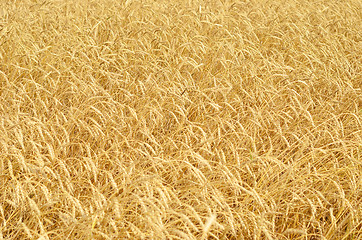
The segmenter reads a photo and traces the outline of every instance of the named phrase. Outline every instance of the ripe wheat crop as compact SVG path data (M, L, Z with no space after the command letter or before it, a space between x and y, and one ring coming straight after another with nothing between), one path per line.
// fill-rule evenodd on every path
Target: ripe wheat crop
M8 0L0 0L0 239L203 239L315 239L362 240L362 2L358 0L333 1L285 0L281 1L251 0L92 0Z

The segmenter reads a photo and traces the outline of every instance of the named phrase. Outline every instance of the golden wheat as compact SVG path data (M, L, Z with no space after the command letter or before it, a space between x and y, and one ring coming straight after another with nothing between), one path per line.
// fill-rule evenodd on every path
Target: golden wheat
M358 0L335 1L329 0L314 1L300 0L271 1L239 0L181 0L171 1L131 0L15 1L0 1L0 239L319 239L362 239L362 3Z

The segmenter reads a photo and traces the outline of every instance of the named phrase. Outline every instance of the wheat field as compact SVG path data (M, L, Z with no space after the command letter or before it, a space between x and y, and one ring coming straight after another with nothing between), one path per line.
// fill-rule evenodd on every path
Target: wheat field
M64 0L0 0L0 239L34 239L38 240L67 239L282 239L332 239L341 240L362 239L362 2L358 0L282 0L278 1L256 0L126 0Z

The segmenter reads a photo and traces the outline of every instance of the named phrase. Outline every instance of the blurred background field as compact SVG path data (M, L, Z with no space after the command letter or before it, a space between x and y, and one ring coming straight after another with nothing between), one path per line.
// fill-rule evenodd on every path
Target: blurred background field
M302 0L266 1L247 0L173 1L129 0L19 1L0 1L0 239L339 239L362 239L362 2L358 0L335 1L331 0L310 1Z

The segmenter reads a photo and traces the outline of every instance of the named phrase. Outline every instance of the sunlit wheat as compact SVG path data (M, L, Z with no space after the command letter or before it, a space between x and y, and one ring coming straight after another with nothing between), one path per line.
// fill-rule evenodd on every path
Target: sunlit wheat
M125 1L105 0L43 1L0 1L0 239L255 239L362 239L362 91L361 0L331 1L288 0L284 1L228 0L203 1L129 0Z

